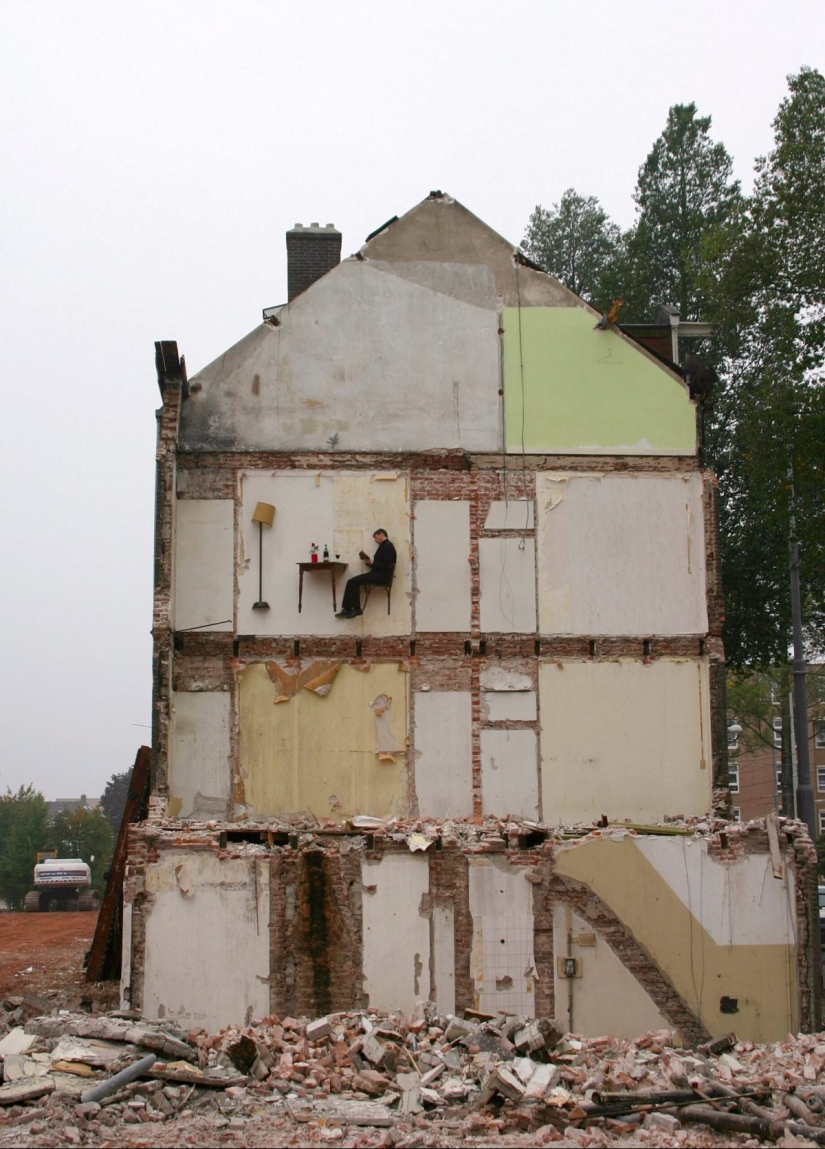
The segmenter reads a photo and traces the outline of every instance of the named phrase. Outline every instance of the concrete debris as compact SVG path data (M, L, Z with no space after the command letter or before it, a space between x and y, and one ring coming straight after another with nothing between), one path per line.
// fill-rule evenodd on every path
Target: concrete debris
M29 1020L4 1047L0 1093L0 1149L18 1144L21 1127L28 1145L133 1143L124 1126L171 1123L169 1135L141 1133L143 1144L216 1145L218 1131L240 1131L246 1144L443 1146L461 1144L529 1146L555 1142L570 1146L825 1144L825 1037L805 1034L763 1047L730 1035L693 1050L682 1048L677 1035L662 1029L630 1041L565 1034L555 1019L527 1019L511 1015L458 1017L440 1015L431 1002L419 1002L412 1014L353 1011L311 1019L270 1016L245 1027L230 1027L214 1035L136 1019L61 1014ZM34 1039L19 1049L22 1035ZM157 1053L167 1041L170 1054Z

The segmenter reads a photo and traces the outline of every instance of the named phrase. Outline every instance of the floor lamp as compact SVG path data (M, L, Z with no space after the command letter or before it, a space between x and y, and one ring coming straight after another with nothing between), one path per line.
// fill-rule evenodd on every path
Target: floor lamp
M263 600L262 583L263 548L263 525L272 526L276 507L264 502L257 502L251 521L258 523L259 529L259 599L253 605L253 609L260 610L269 610L269 604Z

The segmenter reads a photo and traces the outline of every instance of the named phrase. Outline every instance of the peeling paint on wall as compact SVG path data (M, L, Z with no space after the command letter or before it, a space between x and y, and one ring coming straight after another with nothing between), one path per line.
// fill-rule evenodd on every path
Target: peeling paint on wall
M469 898L474 930L471 957L471 972L475 985L475 1008L495 1014L502 1010L528 1018L535 1016L533 915L531 885L524 880L524 869L489 859L469 859Z
M404 812L406 785L405 749L407 733L407 673L398 662L373 664L366 672L341 664L326 695L296 686L287 704L273 705L281 696L283 676L277 663L255 663L244 668L239 691L239 728L240 766L244 776L246 801L250 810L261 816L308 809L317 817L344 819L361 813L383 817ZM385 744L393 743L394 761L379 761L376 755L377 718L371 704L381 695L393 701L380 716ZM318 662L308 668L317 678Z
M370 1006L383 1010L400 1009L411 1012L418 998L429 997L429 971L425 979L422 955L426 955L429 968L430 940L430 921L419 910L422 899L429 891L429 864L425 856L389 854L378 863L366 861L362 862L362 881L365 892L363 900L364 986Z

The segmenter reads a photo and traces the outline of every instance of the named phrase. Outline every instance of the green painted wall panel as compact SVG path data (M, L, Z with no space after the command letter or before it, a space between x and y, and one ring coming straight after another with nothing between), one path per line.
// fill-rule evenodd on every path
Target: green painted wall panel
M683 385L641 351L612 331L595 331L593 317L582 308L525 307L504 309L504 368L506 443L508 451L564 453L694 454L696 449L695 410Z

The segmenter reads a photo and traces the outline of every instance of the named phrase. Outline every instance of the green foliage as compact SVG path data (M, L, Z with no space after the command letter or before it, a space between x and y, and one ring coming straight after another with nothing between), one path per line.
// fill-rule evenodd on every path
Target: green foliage
M603 280L606 271L617 257L621 241L621 232L618 226L610 221L596 197L583 197L571 188L565 191L558 203L547 209L537 206L531 216L522 246L528 256L582 298L605 309L609 303L604 297Z
M71 811L62 811L57 814L50 826L48 836L49 848L55 849L60 858L79 858L90 865L93 887L101 892L105 885L105 876L111 860L114 838L109 822L99 809L90 810L84 807L79 807Z
M704 319L705 302L701 288L701 250L704 233L719 226L736 211L740 202L739 183L732 178L732 161L723 144L713 142L710 137L711 117L698 117L695 103L671 106L665 127L639 171L635 197L639 217L628 237L624 273L626 280L624 321L641 322L654 320L660 305L676 306L682 319Z
M43 795L30 786L20 787L16 794L7 789L6 795L0 795L0 895L12 911L22 909L26 893L33 887L33 875L37 852L46 847L48 809Z
M718 341L726 356L721 371L724 382L707 423L708 456L720 479L722 558L727 613L726 648L729 663L736 666L763 665L786 660L791 629L787 550L793 515L800 544L803 611L809 648L821 651L825 643L825 501L823 497L825 425L825 77L805 68L789 80L790 94L782 103L774 123L775 149L757 164L758 176L753 196L741 212L704 239L704 279L711 317L718 323Z
M106 786L100 801L100 808L107 820L116 838L119 831L124 809L127 801L132 775L132 769L119 773L113 774Z

